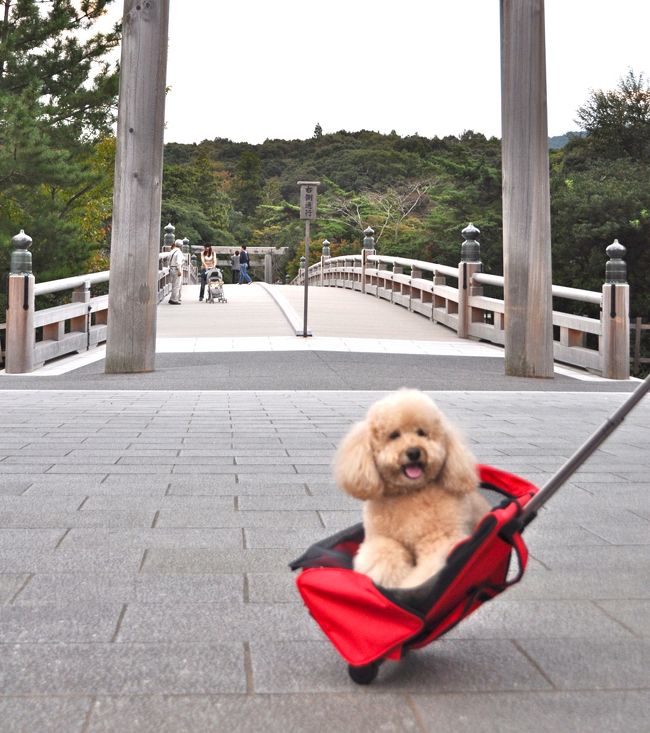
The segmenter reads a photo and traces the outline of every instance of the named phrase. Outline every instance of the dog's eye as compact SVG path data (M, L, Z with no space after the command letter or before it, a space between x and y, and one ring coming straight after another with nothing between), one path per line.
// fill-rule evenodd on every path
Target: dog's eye
M398 431L393 431L388 435L389 440L395 440L400 437L400 432Z
M416 430L416 434L421 437L427 437L427 433L423 429L419 428Z

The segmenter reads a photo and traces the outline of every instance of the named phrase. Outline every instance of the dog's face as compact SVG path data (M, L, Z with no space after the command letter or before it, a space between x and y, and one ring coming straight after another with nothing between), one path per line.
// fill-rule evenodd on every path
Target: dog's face
M384 494L400 494L419 489L437 479L447 459L448 437L445 420L435 404L423 394L409 391L390 396L374 405L368 415L369 440L377 469L384 485Z
M336 479L340 486L353 496L363 499L402 495L435 484L438 489L461 495L475 489L478 483L475 460L463 441L430 398L417 390L400 390L374 404L370 409L365 420L355 425L340 445L335 462Z

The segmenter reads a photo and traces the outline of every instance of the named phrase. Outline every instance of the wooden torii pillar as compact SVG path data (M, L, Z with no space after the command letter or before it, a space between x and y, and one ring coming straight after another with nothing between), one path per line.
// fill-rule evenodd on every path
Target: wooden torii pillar
M165 87L166 79L169 0L124 0L119 102L113 207L108 324L105 373L129 373L153 371L155 359L156 322L162 179Z
M529 377L553 377L552 287L549 172L546 88L544 0L501 0L502 156L503 184L504 295L505 305L505 370L507 375Z

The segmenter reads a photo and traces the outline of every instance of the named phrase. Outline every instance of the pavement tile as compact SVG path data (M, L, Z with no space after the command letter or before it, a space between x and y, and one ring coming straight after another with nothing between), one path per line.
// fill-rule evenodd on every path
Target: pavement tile
M244 693L246 689L243 644L113 644L91 643L55 644L9 644L4 646L0 662L0 688L4 695L98 695L195 694Z
M92 697L26 697L0 696L0 719L3 731L10 733L82 733L92 704Z
M220 529L201 529L156 527L131 529L111 528L88 529L84 528L72 529L61 543L60 548L69 551L75 549L82 551L91 548L104 548L115 553L124 549L130 550L140 548L203 548L234 549L243 547L242 531L236 528Z
M321 632L302 608L281 604L239 604L210 603L196 604L181 603L177 604L129 604L121 624L117 642L207 642L248 641L254 639L300 640L321 638Z
M578 599L599 600L604 599L637 598L650 599L650 584L642 574L632 569L606 569L594 567L587 573L578 568L553 570L548 570L540 565L534 566L529 564L525 577L520 583L508 590L508 598L532 599Z
M217 552L213 549L161 549L155 548L147 551L141 573L187 574L263 572L276 572L280 570L288 569L288 564L296 556L292 551L284 549L270 549L221 550Z
M330 733L350 733L352 720L357 733L418 733L420 729L407 700L403 696L386 694L379 699L375 696L361 696L355 692L351 694L335 694L326 696L306 695L207 696L175 697L142 697L98 698L94 705L87 733L113 733L118 730L139 733L203 733L207 731L227 731L231 733L303 733L307 731L326 730Z
M34 548L49 548L54 549L65 534L65 530L61 529L20 529L2 528L0 531L0 549L10 548L17 549L21 547Z
M362 506L360 501L357 510L333 511L328 510L319 512L319 515L325 525L326 529L324 536L331 534L335 531L341 529L346 528L361 521L362 517Z
M623 571L635 569L642 574L650 564L650 546L630 546L598 545L585 547L575 546L569 549L561 547L557 548L546 547L538 549L530 548L532 556L539 560L552 570L564 570L571 571L578 567L585 573L606 570L619 570Z
M110 510L98 511L86 510L61 512L45 510L41 513L35 512L10 511L0 512L0 523L7 528L24 528L28 529L45 528L61 528L84 527L104 528L135 527L151 527L156 513L154 509L147 510Z
M83 504L82 511L96 510L100 511L113 510L146 510L150 511L165 510L174 510L188 508L206 510L235 510L234 501L232 495L216 496L200 496L192 497L166 496L151 498L138 495L125 495L105 494L92 496Z
M313 496L244 496L239 498L238 505L240 510L332 510L357 510L360 506L359 501L341 492L332 493Z
M650 639L601 639L592 637L580 639L559 639L554 643L544 640L524 640L518 643L522 649L539 667L557 688L568 690L596 690L601 689L638 690L650 688Z
M313 544L327 536L327 531L321 527L304 529L288 528L281 533L272 528L248 528L244 530L246 548L285 548L293 550L296 556Z
M0 606L0 643L28 642L39 644L59 642L110 642L114 634L123 607L118 604L94 604L83 601L77 602L68 599L68 604L22 605L19 600L13 604Z
M59 497L37 497L26 495L21 496L6 496L0 497L0 516L4 516L4 513L31 512L35 514L49 512L75 512L81 504L82 500L75 496L67 497L63 498ZM4 519L0 519L0 526L4 526Z
M381 667L377 678L368 690L378 693L389 691L427 692L433 689L440 692L459 691L493 691L550 689L549 683L528 659L508 641L444 640L408 656L398 663L387 662ZM251 642L254 689L260 693L284 692L288 693L337 692L355 689L356 685L349 678L346 664L327 641L294 641L290 642Z
M531 549L565 547L597 545L608 545L606 540L584 527L576 526L556 526L552 519L545 517L538 516L537 520L527 527L524 535L527 546Z
M9 549L0 553L0 573L29 573L104 572L108 566L116 573L137 572L142 562L143 550L125 550L111 551L110 545L107 547L91 548L82 553L75 549L68 551L62 548L52 551L36 548L29 548Z
M293 473L280 474L276 476L274 472L270 474L238 474L237 479L238 486L244 487L252 485L259 487L268 487L281 486L288 487L294 485L298 485L302 486L309 485L314 481L322 484L329 483L324 475L319 474L309 475Z
M413 695L412 699L423 724L423 730L432 733L444 730L452 730L458 733L520 733L525 730L541 733L648 733L648 705L647 692L599 690L595 692L591 691L516 693L499 692L479 695L471 694L445 694Z
M306 496L305 481L293 482L289 484L251 481L244 481L240 480L236 482L234 477L228 477L233 481L229 483L223 483L220 476L215 482L214 477L201 481L195 478L188 484L184 485L172 477L168 496L181 496L185 497L198 496L220 496L224 495L233 496Z
M0 477L0 497L7 496L19 496L25 493L30 486L32 482L28 480L24 480L12 477L3 476L5 477Z
M597 605L605 611L609 616L618 621L630 630L636 635L646 637L650 637L650 599L599 601Z
M291 527L322 527L316 511L264 511L260 512L252 511L215 511L196 509L164 509L160 511L156 527L239 527L243 528L260 527L286 528Z
M170 475L172 470L172 466L156 464L152 465L145 465L141 463L134 465L86 463L78 465L56 463L58 464L48 464L46 469L49 475L81 474L85 475L90 474L138 474L148 475L153 474ZM20 467L7 466L7 469ZM34 466L30 466L30 470L34 470ZM3 464L0 464L1 469Z
M595 604L589 601L551 600L511 600L507 597L499 597L481 606L477 611L448 633L448 638L478 639L515 638L565 638L588 637L586 638L631 637L630 632L622 625L613 620Z
M250 603L294 603L302 605L302 600L296 588L295 581L295 574L287 572L281 573L246 573L248 592L248 599Z
M107 573L39 573L34 575L18 597L20 605L56 604L67 603L72 598L82 599L87 603L133 603L144 604L183 603L241 603L244 599L244 579L242 574L200 575L146 575ZM14 576L18 579L29 576Z
M8 603L17 593L29 578L29 574L0 573L0 604Z
M131 497L161 497L166 494L169 484L169 480L165 479L157 485L136 485L132 481L120 484L106 481L102 483L81 485L69 484L62 482L57 484L51 483L46 484L34 482L24 495L28 497L47 496L71 496L80 497L79 504L84 497L104 496L118 497L122 496Z

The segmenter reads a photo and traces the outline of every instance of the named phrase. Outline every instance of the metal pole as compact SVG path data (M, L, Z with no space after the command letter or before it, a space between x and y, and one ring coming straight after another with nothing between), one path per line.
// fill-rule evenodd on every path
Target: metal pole
M303 336L304 338L308 337L307 321L308 317L308 279L309 257L310 235L310 220L306 218L305 223L305 265L304 276L305 280L304 285L304 303L303 326Z
M623 421L627 415L650 390L650 374L644 381L628 398L606 421L565 463L534 497L526 506L521 516L521 520L525 524L527 519L532 517L538 509L548 501L566 481L594 452Z

